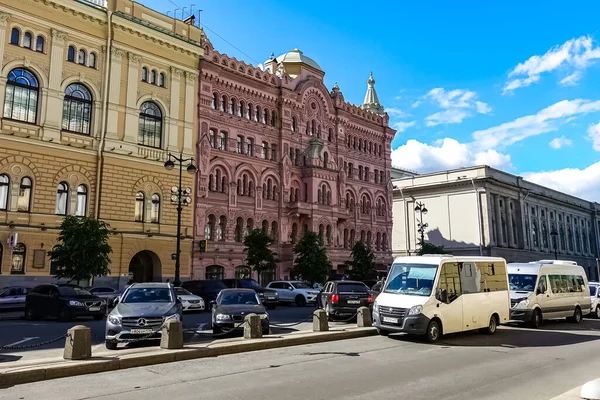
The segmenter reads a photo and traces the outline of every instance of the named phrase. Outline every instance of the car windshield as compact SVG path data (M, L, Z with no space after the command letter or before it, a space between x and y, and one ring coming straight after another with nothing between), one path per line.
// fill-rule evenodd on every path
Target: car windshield
M127 292L125 298L121 303L163 303L174 302L171 290L167 288L159 288L153 287L151 288L130 288Z
M590 285L590 296L595 297L597 293L598 286Z
M240 282L239 286L245 288L250 289L263 291L263 288L257 282L252 279L242 279L238 282Z
M510 290L515 291L522 291L531 292L534 290L537 279L537 275L513 274L509 274Z
M221 294L220 305L242 305L244 304L249 305L258 305L259 303L257 298L255 294L251 292L225 292Z
M87 290L81 287L73 286L68 286L64 287L59 287L59 292L61 296L88 296L92 294Z
M290 284L297 289L309 289L311 288L307 285L301 282L294 282Z
M384 292L388 293L412 295L425 296L430 296L431 294L438 267L438 265L430 264L401 264L397 263L392 265L385 287Z
M176 295L181 296L186 296L193 295L190 292L185 289L178 287L179 288L175 288Z

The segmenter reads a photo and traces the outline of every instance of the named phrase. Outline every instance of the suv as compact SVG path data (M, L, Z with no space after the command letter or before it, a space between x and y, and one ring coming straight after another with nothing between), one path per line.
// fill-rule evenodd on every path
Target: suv
M207 307L211 307L211 302L215 300L222 289L226 289L227 287L223 281L219 280L189 280L191 281L186 281L181 284L181 288L185 289L193 294L202 298Z
M277 304L279 303L279 296L276 290L270 289L266 289L259 284L256 280L247 278L241 279L223 279L224 284L229 288L237 288L252 289L258 294L259 298L266 308L271 309L275 309Z
M25 315L27 320L34 320L41 319L45 317L55 317L60 321L66 322L76 317L85 316L90 316L97 320L101 320L105 316L107 304L105 300L92 294L85 289L76 285L66 284L51 284L47 285L39 285L27 294L25 301Z
M280 302L290 303L294 303L298 306L303 307L308 303L315 303L318 295L320 291L311 288L301 281L273 281L268 284L266 288L275 290L279 296Z
M153 340L161 337L163 325L170 320L181 320L183 310L182 303L178 298L172 285L168 283L139 283L130 285L117 301L117 305L108 316L106 323L105 339L106 349L115 350L119 342L124 343L135 340Z

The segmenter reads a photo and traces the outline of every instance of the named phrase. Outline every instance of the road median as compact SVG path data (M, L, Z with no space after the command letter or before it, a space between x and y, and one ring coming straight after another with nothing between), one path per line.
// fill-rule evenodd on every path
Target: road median
M9 364L0 365L0 389L16 385L60 378L104 372L166 363L227 355L262 350L366 337L375 335L377 331L373 328L346 328L332 330L325 332L300 332L282 335L268 335L259 339L237 339L217 340L209 343L185 345L183 349L171 350L150 347L142 351L138 349L97 352L90 360L76 361L70 361L57 358L41 360L37 363L33 360L21 363L17 361Z

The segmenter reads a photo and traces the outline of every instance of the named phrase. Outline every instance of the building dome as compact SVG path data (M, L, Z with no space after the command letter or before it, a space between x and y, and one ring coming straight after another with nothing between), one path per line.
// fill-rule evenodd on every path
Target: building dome
M279 56L275 59L277 63L282 63L286 64L291 63L303 63L317 70L322 71L321 67L312 59L304 55L303 52L296 48L295 48L289 52Z

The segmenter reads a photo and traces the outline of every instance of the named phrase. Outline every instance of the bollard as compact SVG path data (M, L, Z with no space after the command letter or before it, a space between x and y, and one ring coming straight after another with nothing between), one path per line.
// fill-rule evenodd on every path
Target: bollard
M262 338L262 332L261 319L259 315L255 314L250 314L245 317L244 332L244 339L249 339Z
M65 344L63 358L67 360L80 360L89 359L92 357L91 344L91 329L80 324L69 329Z
M592 400L600 400L600 379L596 379L598 380L591 381L584 384L581 390L580 395L581 399Z
M313 312L313 331L315 332L319 332L328 331L329 329L328 320L326 312L324 309L318 309Z
M358 327L371 327L372 325L372 321L371 312L369 308L367 307L360 307L358 310L357 319L357 323Z
M162 327L160 347L163 349L179 349L183 348L183 326L181 321L175 320L170 320Z

